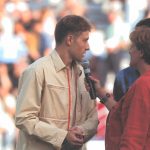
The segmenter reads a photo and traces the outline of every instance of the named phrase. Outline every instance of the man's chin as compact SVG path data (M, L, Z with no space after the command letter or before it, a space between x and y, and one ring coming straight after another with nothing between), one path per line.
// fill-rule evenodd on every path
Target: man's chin
M83 58L81 59L77 59L76 61L80 63L84 60Z
M84 61L86 61L85 57L81 57L83 58L76 58L76 61L80 63Z

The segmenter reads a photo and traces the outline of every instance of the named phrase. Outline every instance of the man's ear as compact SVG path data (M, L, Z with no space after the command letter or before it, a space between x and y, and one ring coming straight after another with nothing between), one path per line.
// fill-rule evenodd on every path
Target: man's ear
M67 46L70 46L72 43L73 39L73 35L69 34L68 34L66 38L66 42Z

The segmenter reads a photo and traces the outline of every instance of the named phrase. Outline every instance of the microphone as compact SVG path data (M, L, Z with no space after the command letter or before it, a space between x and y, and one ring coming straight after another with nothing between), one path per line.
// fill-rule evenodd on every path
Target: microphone
M86 82L88 83L89 87L89 93L92 100L96 99L96 92L95 88L94 81L89 78L89 77L91 74L90 68L89 65L89 61L85 60L81 63L81 64L84 70Z

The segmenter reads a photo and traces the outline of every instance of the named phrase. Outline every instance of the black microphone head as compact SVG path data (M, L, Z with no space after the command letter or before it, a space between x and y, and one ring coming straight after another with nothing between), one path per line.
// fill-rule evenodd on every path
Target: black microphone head
M90 70L89 61L85 60L84 61L83 60L81 64L84 70L85 77L87 84L88 82L89 88L89 92L91 99L96 99L96 92L95 88L94 81L92 81L89 77L91 74Z

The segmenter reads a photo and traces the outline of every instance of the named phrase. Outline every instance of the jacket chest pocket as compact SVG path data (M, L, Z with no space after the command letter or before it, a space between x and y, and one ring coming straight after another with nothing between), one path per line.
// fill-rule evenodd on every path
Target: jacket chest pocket
M58 101L62 102L63 105L63 103L66 104L67 100L64 100L68 98L68 88L63 86L58 86L47 84L49 85L47 85L50 96L52 99L52 100L55 99Z
M68 88L63 86L59 86L55 85L47 84L46 90L44 92L43 97L44 101L43 103L44 107L43 105L44 108L43 113L44 111L44 117L57 118L66 119L67 117L67 110L69 109L65 109L68 107Z

